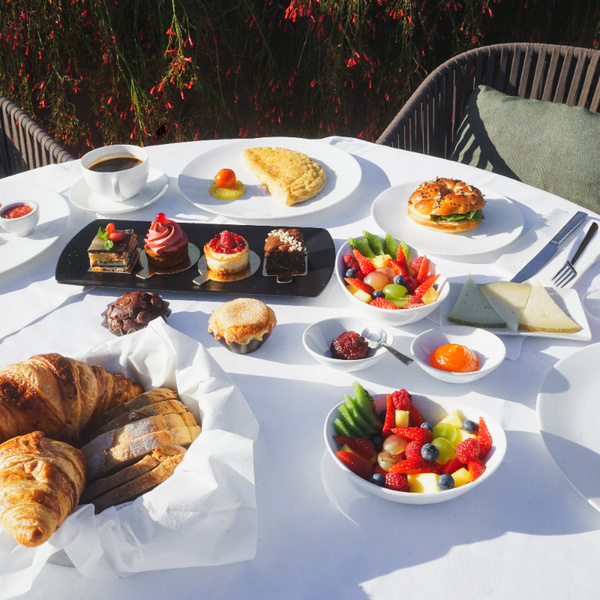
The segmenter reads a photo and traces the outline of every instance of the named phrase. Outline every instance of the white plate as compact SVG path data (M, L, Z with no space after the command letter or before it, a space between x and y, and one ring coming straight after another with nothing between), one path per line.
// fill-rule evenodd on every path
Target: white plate
M70 200L76 206L86 211L98 214L120 214L134 211L150 205L155 202L165 193L169 186L169 178L165 173L150 167L148 180L142 191L132 198L122 202L118 202L100 195L92 191L85 180L81 177L70 189Z
M4 204L15 202L28 199L36 201L39 206L40 217L38 224L32 234L26 237L18 237L5 232L0 226L0 274L26 263L46 250L57 240L68 224L70 213L68 202L59 194L41 186L8 180L0 180L0 191Z
M598 391L600 384L600 344L593 344L582 348L558 362L548 374L538 394L537 403L538 423L543 440L553 459L572 485L595 509L600 510L600 479L597 475L600 471L600 436L598 432L600 424L598 408Z
M527 336L549 338L554 338L581 341L590 341L592 336L588 320L580 298L578 293L575 289L569 288L553 288L547 287L546 289L553 299L582 329L575 333L569 334L565 333L543 332L538 332L523 330L513 331L507 328L485 328L489 331L497 335L518 336ZM443 326L451 326L457 324L449 321L448 316L452 310L459 294L453 294L452 289L458 285L460 290L463 284L456 284L451 284L451 290L450 297L440 309L440 313Z
M373 203L371 211L374 220L381 229L417 248L423 253L450 256L463 256L498 251L516 240L523 231L524 223L521 211L514 202L489 190L481 190L486 200L486 205L483 210L485 217L475 229L463 233L451 234L438 231L417 224L409 218L407 206L409 198L422 181L404 184L387 189L378 196Z
M267 138L238 140L201 154L186 165L178 179L179 189L191 203L205 211L238 220L268 219L275 220L310 214L329 208L346 199L360 184L362 174L360 166L353 156L324 142L298 138L275 137ZM253 174L243 164L240 154L244 149L253 147L282 147L301 152L308 155L321 164L327 175L326 187L315 197L303 203L292 206L286 206L275 200ZM214 177L221 168L229 168L234 170L238 179L244 183L247 192L240 198L232 201L224 201L213 198L208 191L210 184L214 182Z

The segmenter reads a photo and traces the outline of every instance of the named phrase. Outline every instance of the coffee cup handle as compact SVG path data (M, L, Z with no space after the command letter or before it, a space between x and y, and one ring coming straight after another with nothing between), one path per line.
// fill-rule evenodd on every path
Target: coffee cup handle
M113 193L114 196L117 201L122 201L123 199L121 194L119 185L119 181L117 177L116 177L111 180L111 181Z

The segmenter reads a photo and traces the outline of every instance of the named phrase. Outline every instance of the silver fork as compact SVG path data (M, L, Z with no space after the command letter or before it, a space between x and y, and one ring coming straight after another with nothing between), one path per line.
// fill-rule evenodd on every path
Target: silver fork
M576 277L577 273L574 267L574 265L598 229L598 225L597 222L593 222L587 232L572 258L566 262L564 266L556 273L552 280L557 287L563 287L565 286Z

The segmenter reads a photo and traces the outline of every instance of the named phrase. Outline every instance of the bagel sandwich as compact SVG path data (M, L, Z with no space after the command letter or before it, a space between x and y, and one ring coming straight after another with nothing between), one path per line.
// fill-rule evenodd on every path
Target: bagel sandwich
M418 224L449 233L456 233L468 231L476 228L484 217L482 210L486 203L481 191L477 188L459 180L440 178L420 184L410 197L408 203L408 214L411 219Z

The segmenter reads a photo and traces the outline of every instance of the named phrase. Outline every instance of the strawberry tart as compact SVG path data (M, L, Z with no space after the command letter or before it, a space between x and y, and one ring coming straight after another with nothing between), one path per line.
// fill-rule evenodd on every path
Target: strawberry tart
M161 268L167 268L179 265L189 258L188 251L188 237L182 229L179 224L167 218L163 213L159 213L151 224L145 239L145 243L144 248L150 265Z
M214 273L221 276L237 275L246 271L249 267L250 252L248 243L243 237L235 233L225 230L220 233L215 235L209 242L204 245L204 252L206 259L208 269Z

